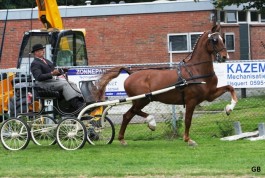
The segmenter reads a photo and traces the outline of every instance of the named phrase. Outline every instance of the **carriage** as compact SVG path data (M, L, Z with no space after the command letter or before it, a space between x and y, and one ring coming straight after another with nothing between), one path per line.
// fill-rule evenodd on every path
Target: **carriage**
M66 150L75 150L83 147L87 140L90 145L111 144L115 135L115 130L112 122L108 117L100 118L104 108L100 106L87 111L79 119L75 118L82 108L75 110L70 106L70 103L66 102L62 96L61 92L46 89L36 86L32 87L35 98L30 107L34 107L35 109L29 112L22 113L18 113L16 117L12 117L3 122L0 129L0 134L2 145L9 150L18 150L25 149L31 140L36 144L42 146L49 146L57 143L62 148ZM80 88L85 101L88 103L94 102L91 93L93 86L93 81L80 81Z

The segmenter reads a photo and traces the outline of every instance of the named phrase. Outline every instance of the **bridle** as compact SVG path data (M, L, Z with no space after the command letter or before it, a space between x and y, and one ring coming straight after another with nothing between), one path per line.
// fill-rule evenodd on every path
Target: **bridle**
M220 48L222 49L217 49L218 39L221 36L219 32L214 32L216 33L209 33L208 36L208 41L209 39L211 46L212 44L213 51L212 53L214 54L215 58L216 61L220 63L221 62L223 62L223 60L220 54L221 51L226 50L226 47ZM214 35L218 35L218 38L215 38L213 37Z
M179 75L178 82L180 83L184 83L188 80L194 80L198 79L211 77L215 75L215 72L210 73L208 74L196 76L194 76L190 70L187 68L190 66L200 65L206 63L212 63L212 61L205 61L196 63L188 64L185 62L185 58L183 61L178 64L177 69L178 77ZM215 60L220 63L221 62L223 62L223 60L220 54L221 51L226 50L226 47L220 48L222 49L218 49L217 46L219 39L221 36L219 32L216 32L212 33L208 32L208 39L209 41L212 46L213 50L212 54L216 55L215 56ZM190 76L190 78L186 79L185 80L183 76L182 75L181 67L182 69L183 67Z

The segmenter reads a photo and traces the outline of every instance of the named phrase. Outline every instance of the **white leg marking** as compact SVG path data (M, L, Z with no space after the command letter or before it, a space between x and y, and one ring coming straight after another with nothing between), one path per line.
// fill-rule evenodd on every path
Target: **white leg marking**
M154 131L156 127L156 122L153 115L149 115L146 119L148 123L148 127L152 130Z
M228 104L226 107L226 113L229 114L230 114L230 113L234 108L236 105L236 100L235 102L232 98L231 103L232 104Z

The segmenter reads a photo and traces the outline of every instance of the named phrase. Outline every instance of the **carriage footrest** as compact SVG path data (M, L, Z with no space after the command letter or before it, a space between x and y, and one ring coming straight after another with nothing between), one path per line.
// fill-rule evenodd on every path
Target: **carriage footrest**
M22 116L26 116L31 117L35 116L39 114L39 112L28 112L26 113L20 113L17 115Z
M37 98L42 99L48 98L52 98L54 99L59 98L61 97L61 93L59 91L46 89L40 87L36 87L33 89L35 89L37 96Z

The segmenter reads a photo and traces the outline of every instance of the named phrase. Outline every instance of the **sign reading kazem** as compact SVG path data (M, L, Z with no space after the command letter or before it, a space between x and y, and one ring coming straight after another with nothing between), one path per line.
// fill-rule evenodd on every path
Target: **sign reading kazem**
M248 61L250 62L243 61L245 62L214 63L214 67L216 74L218 77L218 86L230 85L234 87L235 88L260 88L265 87L265 62L254 62Z

